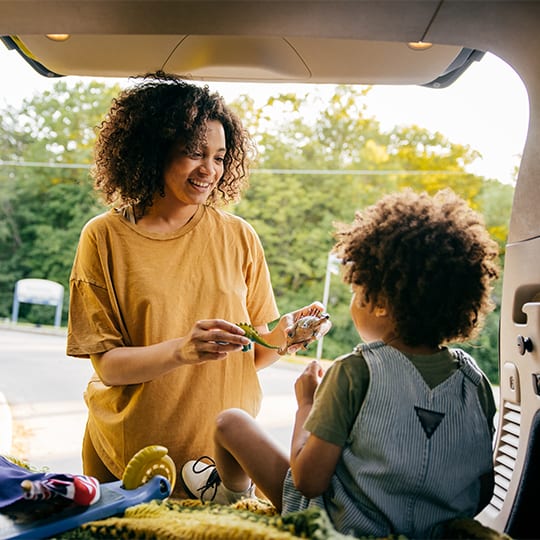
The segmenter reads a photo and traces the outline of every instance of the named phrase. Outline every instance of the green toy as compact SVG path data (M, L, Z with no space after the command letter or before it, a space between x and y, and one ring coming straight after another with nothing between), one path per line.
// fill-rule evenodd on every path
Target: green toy
M256 330L253 326L247 323L237 323L237 325L244 330L246 337L252 341L261 345L268 348L275 349L279 349L280 347L271 345L264 340ZM251 344L245 345L242 349L243 352L249 351L251 348Z

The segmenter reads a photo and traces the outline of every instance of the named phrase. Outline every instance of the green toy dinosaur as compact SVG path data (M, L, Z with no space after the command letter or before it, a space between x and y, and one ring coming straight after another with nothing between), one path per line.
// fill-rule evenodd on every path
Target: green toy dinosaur
M284 347L272 346L263 339L253 326L247 323L239 323L236 325L244 330L247 337L254 342L266 347L274 349L278 349L278 354L283 355L293 345L302 343L305 349L313 339L317 337L317 333L321 325L330 317L326 312L317 316L311 315L303 317L296 321L292 328L288 333L286 345ZM242 348L242 351L245 352L251 349L251 344Z
M271 345L264 340L253 326L247 323L237 323L237 327L238 326L244 330L246 337L252 341L261 345L268 348L275 349L279 349L280 347ZM251 344L245 345L242 349L243 352L249 351L251 348Z

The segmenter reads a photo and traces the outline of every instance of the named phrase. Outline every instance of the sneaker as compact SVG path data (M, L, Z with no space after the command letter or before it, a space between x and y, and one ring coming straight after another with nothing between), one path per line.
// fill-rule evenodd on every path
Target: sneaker
M228 505L244 498L254 498L255 486L251 483L247 489L241 492L235 492L230 490L223 485L216 468L214 459L203 455L200 459L188 461L182 468L181 473L182 481L188 495L193 498L198 499L204 502L211 502L224 505Z

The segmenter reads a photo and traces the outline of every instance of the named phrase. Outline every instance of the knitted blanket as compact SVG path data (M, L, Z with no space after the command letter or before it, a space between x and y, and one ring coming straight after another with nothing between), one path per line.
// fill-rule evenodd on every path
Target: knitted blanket
M283 516L279 515L273 506L261 499L249 499L240 501L230 506L225 506L214 504L204 504L196 500L169 500L153 501L128 508L123 516L110 518L85 524L79 528L62 534L58 538L62 540L87 540L116 538L120 539L169 540L294 540L300 538L319 540L349 540L353 537L340 534L334 528L324 510L313 508ZM471 519L452 520L441 534L443 539L511 540L508 536L496 532ZM390 536L384 540L408 540L403 536Z
M170 500L153 501L128 508L123 516L110 518L85 524L79 528L65 533L58 537L64 540L85 540L111 538L125 539L198 540L296 540L300 537L317 540L349 540L353 537L340 534L334 528L324 510L314 508L282 517L268 502L258 499L249 499L240 501L230 506L214 504L204 504L196 500Z

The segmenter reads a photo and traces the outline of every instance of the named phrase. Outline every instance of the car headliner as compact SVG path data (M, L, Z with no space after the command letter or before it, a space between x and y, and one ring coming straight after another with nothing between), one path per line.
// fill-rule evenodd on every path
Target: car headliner
M198 79L217 80L378 83L397 84L428 84L444 75L462 50L491 52L510 64L521 77L528 91L532 106L539 83L540 43L540 2L512 0L190 0L0 0L0 35L14 37L48 70L61 74L117 76L137 75L158 69L165 69ZM536 216L540 202L531 197L540 173L540 161L533 159L540 142L540 107L531 107L530 126L517 185L509 234L510 243L540 235L540 223ZM436 44L425 51L411 51L406 44L419 41ZM71 38L63 42L53 42L44 36L52 33L69 33Z

